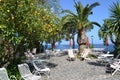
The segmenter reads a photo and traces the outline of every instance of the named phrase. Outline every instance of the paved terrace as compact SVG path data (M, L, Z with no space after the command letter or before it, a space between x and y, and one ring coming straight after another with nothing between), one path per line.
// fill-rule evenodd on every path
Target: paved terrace
M97 60L92 60L88 61L88 60L81 61L78 59L74 61L70 61L66 60L68 57L68 55L65 55L57 57L52 57L50 60L50 62L52 63L48 64L52 66L48 66L51 68L50 79L48 80L120 80L120 74L119 72L113 76L109 73L105 73L105 66L97 62L95 61ZM44 78L43 80L45 80Z

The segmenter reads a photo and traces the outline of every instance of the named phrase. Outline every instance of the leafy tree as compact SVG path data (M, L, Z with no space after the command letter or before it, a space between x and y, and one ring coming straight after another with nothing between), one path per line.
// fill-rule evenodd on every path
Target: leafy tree
M41 35L44 36L44 40L40 40L42 41L46 41L44 42L52 44L52 48L54 48L55 44L55 42L59 41L60 40L62 39L59 37L59 35L61 31L61 27L62 29L60 19L50 11L48 9L46 14L44 13L40 16L42 16L41 20L42 18L42 23L43 25ZM46 9L45 10L46 12Z
M85 7L78 1L79 2L75 2L75 0L74 0L75 6L75 8L77 12L75 13L69 10L64 10L63 13L68 13L62 18L63 24L65 24L69 22L75 25L74 27L77 29L77 35L78 33L77 40L79 47L79 52L81 53L83 50L86 44L86 38L87 40L86 31L92 29L93 29L93 24L98 25L96 26L101 26L96 22L92 22L88 20L89 15L93 14L92 9L100 4L97 2L94 3L90 5L88 3Z
M59 3L60 0L48 0L47 4L52 11L56 16L59 16L61 8L61 7Z
M26 0L13 0L15 1L7 0L3 0L5 1L1 1L1 17L0 22L1 20L1 25L5 26L4 27L3 29L2 27L2 36L3 40L9 42L14 48L15 52L16 52L21 42L22 42L22 46L24 43L21 41L24 41L27 36L30 36L28 35L34 32L34 29L35 27L40 25L40 21L38 25L38 21L39 21L37 17L40 15L38 15L39 13L39 9L37 8L35 3L38 3L34 1L34 2Z
M60 32L61 34L61 26L62 28L61 23L59 16L61 8L61 6L59 4L59 0L41 0L43 1L42 6L44 6L44 12L42 13L45 13L41 16L43 16L42 20L43 18L43 22L44 26L43 24L44 27L42 31L44 33L45 31L46 37L45 35L45 40L43 40L47 43L46 44L50 43L52 46L52 50L55 46L55 44L58 40L60 42L62 38ZM44 37L44 34L43 35Z
M23 53L28 47L30 50L31 48L36 47L36 42L40 41L41 45L44 41L52 44L54 44L54 42L56 42L56 41L61 40L57 37L59 33L60 33L61 27L59 24L60 24L60 21L58 17L53 15L52 11L49 8L48 9L42 5L41 0L36 0L34 1L34 0L14 0L13 2L12 0L2 0L0 1L0 30L1 30L1 37L2 37L2 42L1 45L4 45L0 47L4 47L0 49L4 49L4 51L7 51L0 54L3 54L4 56L6 56L6 57L1 56L2 58L1 58L3 62L6 59L6 62L9 62L9 61L12 62L13 59L16 58L16 55L17 57L22 56L22 54L18 54L18 53ZM6 59L6 57L9 57ZM38 46L39 44L37 44ZM17 55L19 55L19 56L17 56Z
M115 53L119 53L120 49L120 45L119 47L120 41L120 3L118 2L114 3L113 3L111 7L110 5L110 10L111 14L110 18L104 20L104 23L102 27L100 28L99 33L100 39L101 37L104 41L105 43L107 39L107 37L109 37L111 41L116 47Z

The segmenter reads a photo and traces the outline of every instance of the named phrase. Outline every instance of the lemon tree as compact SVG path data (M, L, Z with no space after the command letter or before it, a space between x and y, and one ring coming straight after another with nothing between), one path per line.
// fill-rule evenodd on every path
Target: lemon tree
M5 50L6 52L2 55L7 55L6 56L2 58L9 59L7 60L9 61L14 58L15 58L18 52L21 53L25 50L26 44L30 46L27 46L27 47L31 46L32 47L31 45L33 44L35 40L40 39L36 37L39 33L40 35L40 30L41 28L39 27L42 27L41 22L39 18L40 12L40 10L38 6L40 2L39 1L39 0L34 1L32 0L0 0L0 28L1 36L2 40L1 45L5 45L0 49L7 49ZM1 60L3 61L5 59ZM0 53L2 54L2 52Z
M38 41L42 43L44 42L52 44L53 47L55 43L56 42L61 39L60 38L59 35L61 31L61 26L59 17L58 17L52 12L50 8L47 8L43 6L40 0L5 0L0 0L0 26L2 42L4 48L2 49L6 49L7 52L4 53L4 56L6 53L6 56L10 58L6 58L11 60L11 59L15 58L18 53L23 53L27 48L32 49L30 48L36 47L36 44L34 44Z
M42 18L41 22L42 20L42 26L43 24L41 34L41 39L44 39L40 41L44 41L44 42L52 44L52 48L54 48L55 44L55 42L59 41L60 39L61 41L61 37L58 35L61 33L62 27L61 22L59 18L60 17L58 17L51 12L50 10L44 9L43 10L41 9L43 12L42 13L44 14L41 14L41 20Z

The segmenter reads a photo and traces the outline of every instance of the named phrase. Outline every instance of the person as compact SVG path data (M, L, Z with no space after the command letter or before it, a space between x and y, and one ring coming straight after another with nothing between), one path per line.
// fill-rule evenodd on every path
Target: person
M69 42L70 48L71 50L72 48L72 39L70 39L70 44Z
M88 49L90 46L89 39L87 36L86 40L87 38L86 45Z

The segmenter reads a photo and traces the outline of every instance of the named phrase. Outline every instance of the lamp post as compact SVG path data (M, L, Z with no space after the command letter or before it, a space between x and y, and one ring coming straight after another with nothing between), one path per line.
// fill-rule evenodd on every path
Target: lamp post
M93 37L95 36L91 36L91 42L92 40L91 44L92 42L91 48L95 47L94 46L93 41Z

